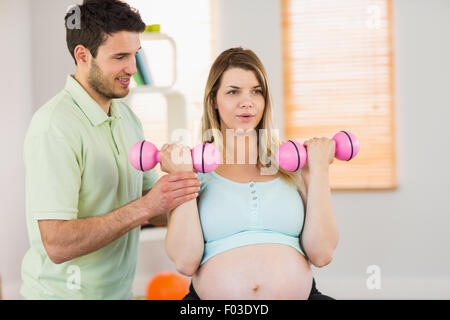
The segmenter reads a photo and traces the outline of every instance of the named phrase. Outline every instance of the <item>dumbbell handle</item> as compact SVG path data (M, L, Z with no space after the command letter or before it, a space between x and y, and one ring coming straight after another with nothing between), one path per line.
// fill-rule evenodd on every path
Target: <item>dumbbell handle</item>
M278 164L284 169L288 171L297 171L303 167L307 160L307 151L306 146L294 141L291 140L281 145L276 155ZM340 160L348 161L355 157L359 151L359 141L351 132L341 131L334 135L332 139L336 142L335 157Z
M144 140L136 143L130 150L129 155L129 159L132 166L136 169L142 171L147 171L155 167L157 163L161 163L160 152L153 143ZM220 154L214 146L213 144L207 143L197 145L194 149L191 150L191 154L195 170L203 173L215 170L220 162Z

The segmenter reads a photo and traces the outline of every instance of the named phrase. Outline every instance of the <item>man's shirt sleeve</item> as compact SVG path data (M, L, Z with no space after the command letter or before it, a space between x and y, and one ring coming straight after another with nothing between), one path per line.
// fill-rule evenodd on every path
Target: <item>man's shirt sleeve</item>
M159 178L155 168L152 169L144 172L143 175L143 191L145 191L151 189L156 183L158 179Z
M62 138L46 132L27 139L24 146L24 156L26 172L26 186L28 211L32 214L34 219L40 220L47 219L55 219L68 220L77 218L79 193L81 182L81 171L79 161L74 151L67 142Z

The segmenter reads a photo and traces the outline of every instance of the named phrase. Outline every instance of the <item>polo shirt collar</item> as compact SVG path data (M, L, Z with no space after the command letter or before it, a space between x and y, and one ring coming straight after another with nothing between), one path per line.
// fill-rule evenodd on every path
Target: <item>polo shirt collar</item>
M66 82L65 90L69 92L77 104L92 124L92 125L97 126L105 122L106 121L110 121L122 118L118 107L114 99L112 100L110 108L110 117L106 114L100 106L85 90L81 85L73 76L69 75Z

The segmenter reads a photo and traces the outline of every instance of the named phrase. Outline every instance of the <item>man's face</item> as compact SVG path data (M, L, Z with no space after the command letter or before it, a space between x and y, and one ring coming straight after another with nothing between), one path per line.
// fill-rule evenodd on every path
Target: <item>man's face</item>
M121 31L109 36L106 41L98 48L97 57L91 59L88 74L88 82L91 88L101 95L108 99L123 98L129 93L129 86L131 77L136 73L136 63L135 56L137 52L141 47L139 37L139 33L133 32Z

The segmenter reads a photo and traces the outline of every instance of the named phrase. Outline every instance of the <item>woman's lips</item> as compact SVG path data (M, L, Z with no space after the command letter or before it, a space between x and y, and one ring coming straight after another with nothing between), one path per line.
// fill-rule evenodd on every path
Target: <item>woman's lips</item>
M255 116L237 116L239 120L241 120L243 122L248 122L252 120Z
M254 117L254 115L249 115L243 114L245 115L238 115L237 118L243 122L247 122L251 121Z

